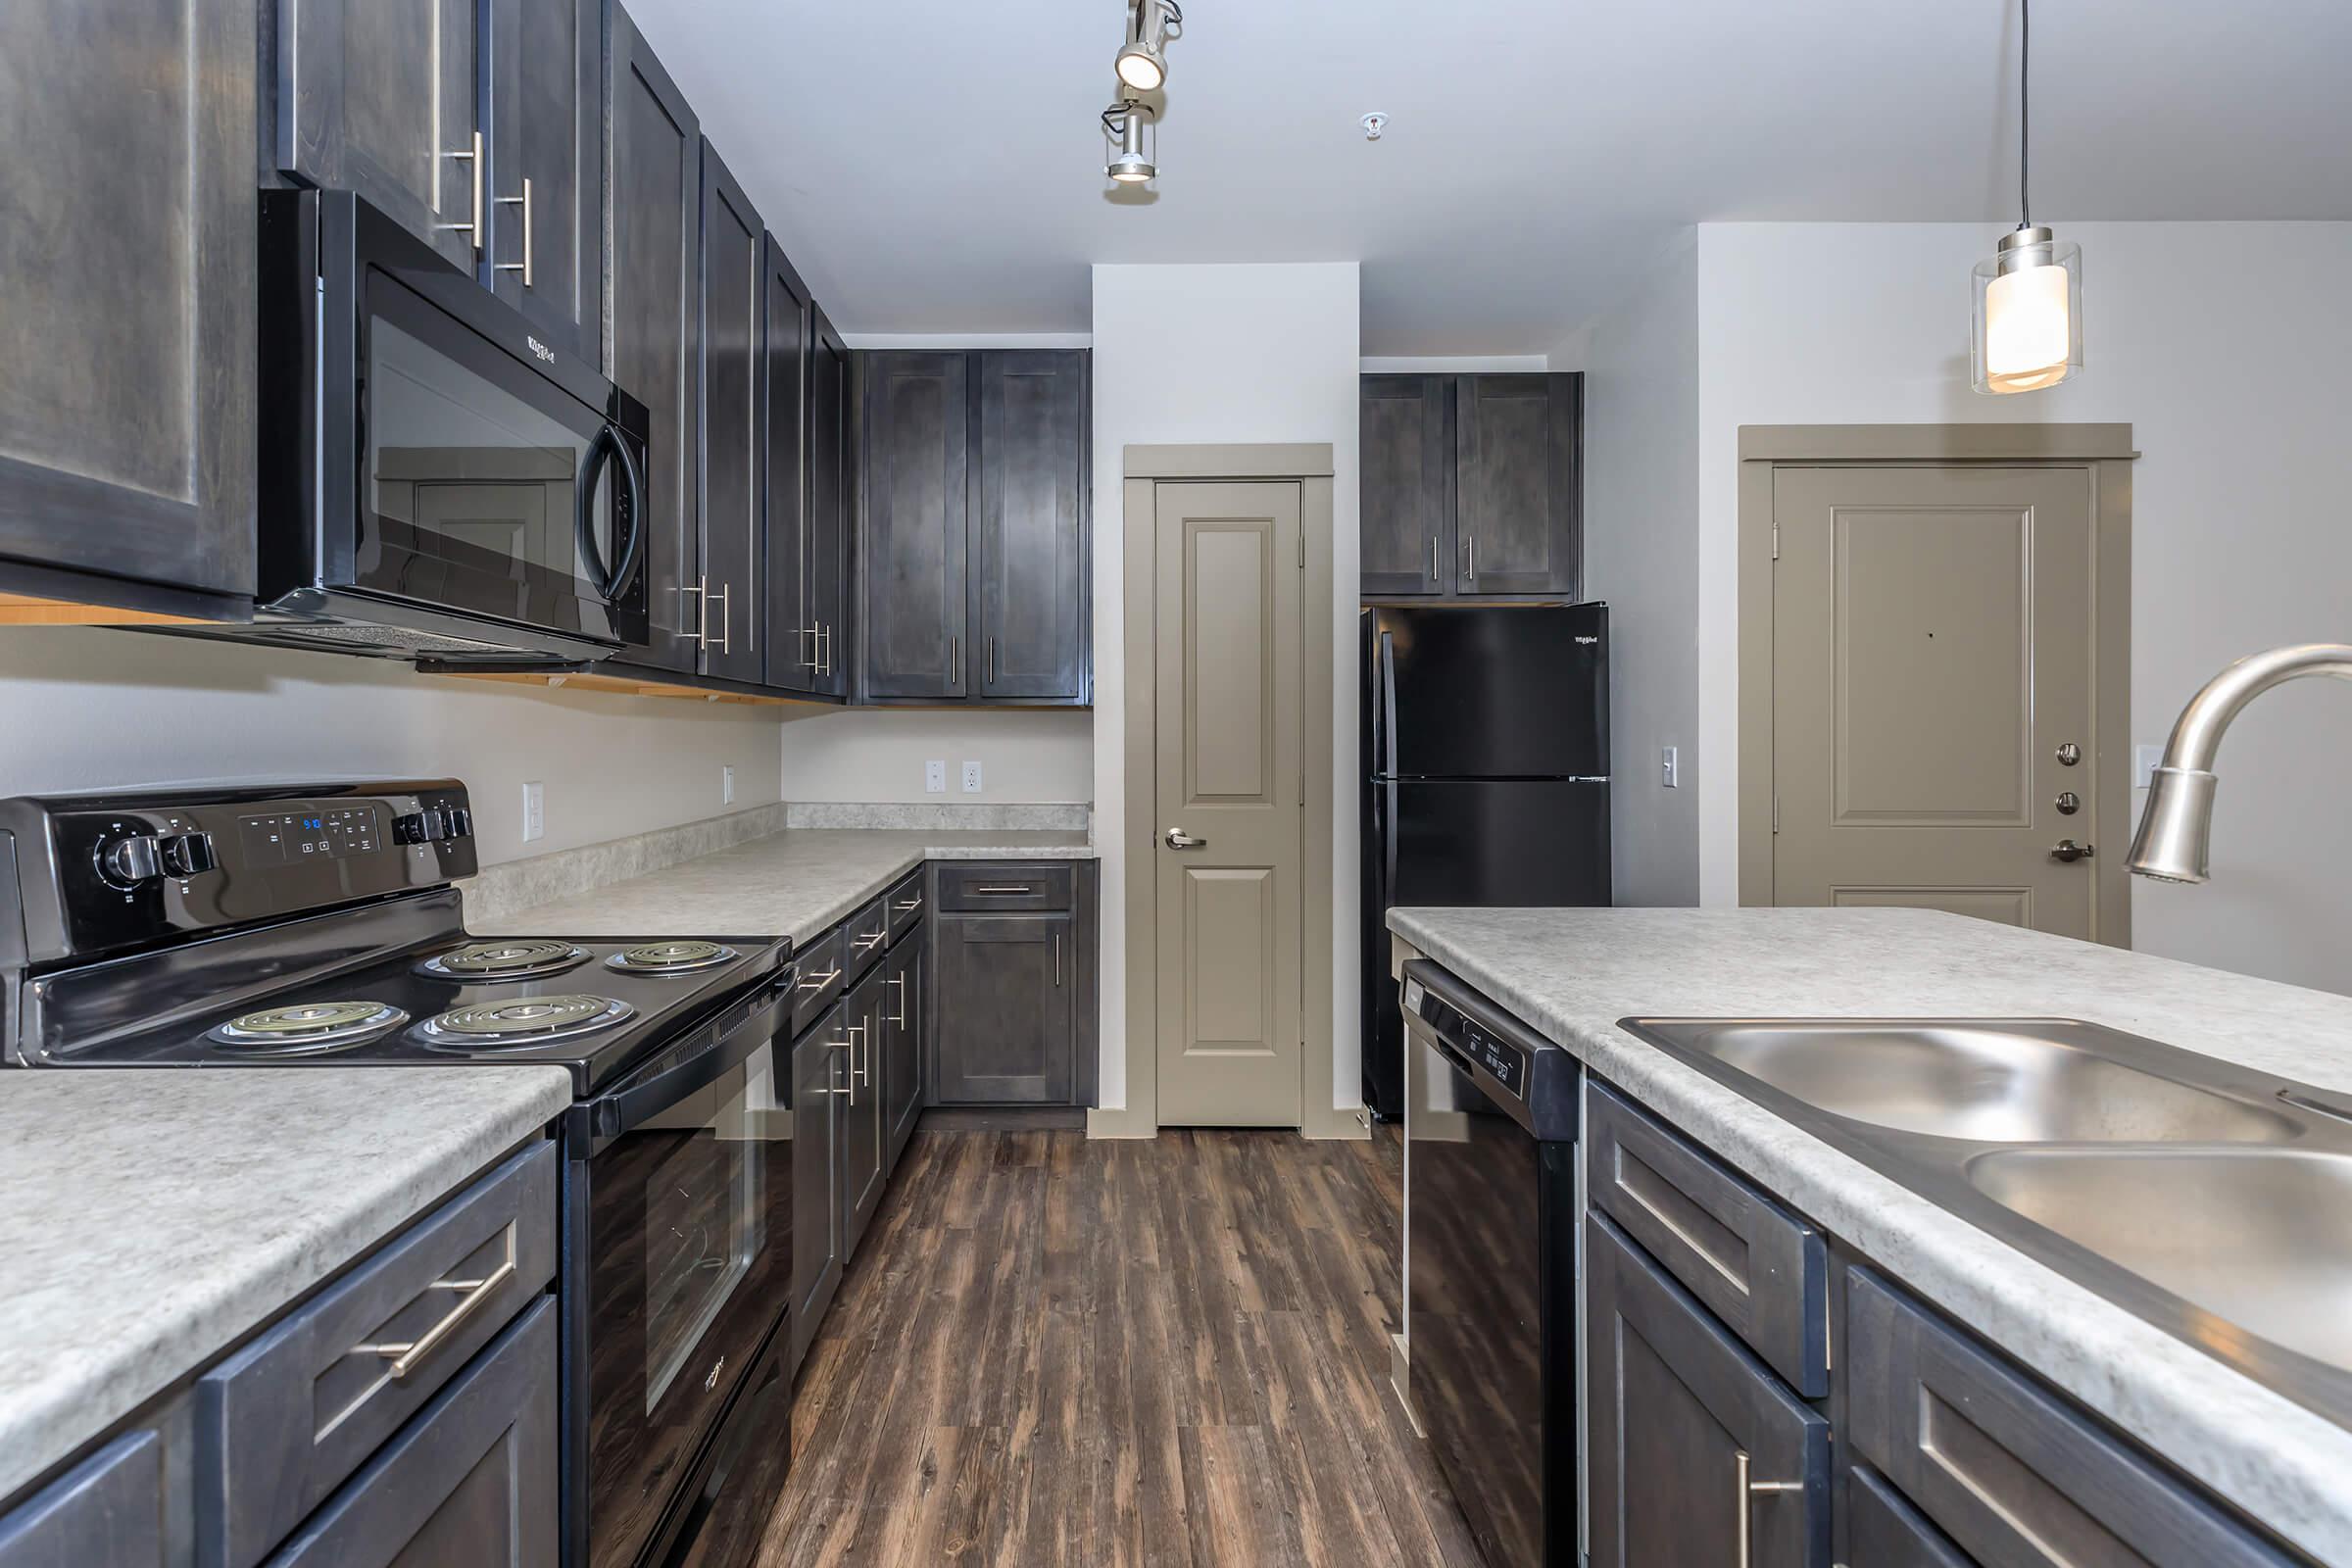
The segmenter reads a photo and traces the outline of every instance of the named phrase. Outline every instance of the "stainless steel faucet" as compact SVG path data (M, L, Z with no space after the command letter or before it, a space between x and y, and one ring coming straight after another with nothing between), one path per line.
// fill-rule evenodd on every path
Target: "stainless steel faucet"
M2165 881L2199 884L2208 880L2211 815L2217 779L2212 767L2222 737L2240 710L2257 696L2286 681L2313 675L2352 679L2352 644L2306 644L2278 648L2236 661L2208 682L2185 706L2170 736L2161 764L2154 769L2148 800L2130 853L2129 867L2135 874Z

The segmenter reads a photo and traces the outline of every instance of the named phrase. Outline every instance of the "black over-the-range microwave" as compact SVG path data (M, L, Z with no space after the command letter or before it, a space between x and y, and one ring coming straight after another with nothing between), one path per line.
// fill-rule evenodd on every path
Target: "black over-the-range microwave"
M257 602L252 625L210 628L213 633L459 666L575 664L646 638L647 409L590 366L555 352L522 315L362 199L343 191L288 190L262 193Z

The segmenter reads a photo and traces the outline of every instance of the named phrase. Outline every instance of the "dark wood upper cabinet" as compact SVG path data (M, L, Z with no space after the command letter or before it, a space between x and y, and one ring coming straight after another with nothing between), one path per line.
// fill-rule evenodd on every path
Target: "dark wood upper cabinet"
M10 138L0 174L0 356L8 383L0 430L0 591L135 606L147 597L135 585L239 598L253 593L257 318L257 9L247 0L10 0L0 7L0 98ZM188 604L187 613L229 612L230 607Z
M478 87L478 50L489 0L277 0L275 140L279 169L312 184L354 192L471 272L481 261L487 238L486 126Z
M973 524L971 553L976 696L1079 701L1087 697L1089 619L1087 513L1088 360L1082 352L986 352L978 355L978 511Z
M806 603L814 668L809 688L818 694L846 698L850 690L849 662L854 656L848 625L852 601L849 580L853 512L853 414L856 404L851 354L820 309L811 308L809 505Z
M706 138L702 144L701 334L701 564L696 589L704 619L702 673L757 684L762 679L763 541L766 525L761 490L762 424L760 406L764 225L716 151Z
M764 496L765 545L764 680L769 686L800 692L811 691L815 664L814 633L807 601L809 506L811 298L772 233L763 239L761 281L763 295L760 368L761 482Z
M579 363L601 364L604 168L601 125L602 0L492 0L492 47L486 247L493 290L538 327L554 353Z
M610 328L606 370L613 381L645 404L651 416L645 518L650 628L646 645L625 651L628 661L669 669L697 670L703 620L697 496L700 386L698 224L701 171L699 122L625 12L612 7L607 159L610 173L610 252L605 270Z
M1365 599L1567 599L1580 591L1582 543L1582 374L1373 375L1362 377L1360 402L1361 594Z
M1449 516L1451 378L1442 375L1363 375L1360 384L1360 442L1361 591L1367 597L1431 597L1445 594L1452 578Z
M967 521L969 514L969 361L960 353L886 352L864 358L862 515L859 546L864 694L876 698L961 698L967 689Z
M1581 375L1497 374L1462 377L1455 392L1455 547L1458 557L1457 592L1466 596L1532 594L1573 596L1578 587L1581 547Z

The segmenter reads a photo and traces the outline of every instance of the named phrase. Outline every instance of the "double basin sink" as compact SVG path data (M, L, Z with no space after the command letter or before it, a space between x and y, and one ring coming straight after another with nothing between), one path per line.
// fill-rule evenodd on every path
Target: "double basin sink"
M2083 1284L2332 1418L2352 1424L2352 1101L2097 1025L2066 1019L1818 1020L1626 1018L1622 1026Z

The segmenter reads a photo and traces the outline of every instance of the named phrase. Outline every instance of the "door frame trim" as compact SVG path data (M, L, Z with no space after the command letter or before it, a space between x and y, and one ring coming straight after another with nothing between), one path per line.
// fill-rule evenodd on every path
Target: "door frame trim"
M1334 459L1331 444L1240 444L1124 446L1122 496L1125 815L1125 1106L1088 1111L1091 1137L1152 1137L1157 1131L1156 756L1156 486L1161 480L1298 483L1305 558L1301 594L1303 766L1307 783L1302 812L1299 1132L1312 1139L1368 1137L1351 1108L1333 1106L1335 927L1333 922L1334 795L1341 782L1334 770Z
M2132 765L2130 734L2132 465L2137 456L2130 423L1948 423L1740 426L1738 546L1739 905L1769 906L1773 876L1773 495L1778 467L1961 466L1965 466L2083 469L2091 486L2094 737L2100 832L2114 847L2093 860L2096 941L2123 949L2132 947L2132 897L2123 849L2131 828Z

